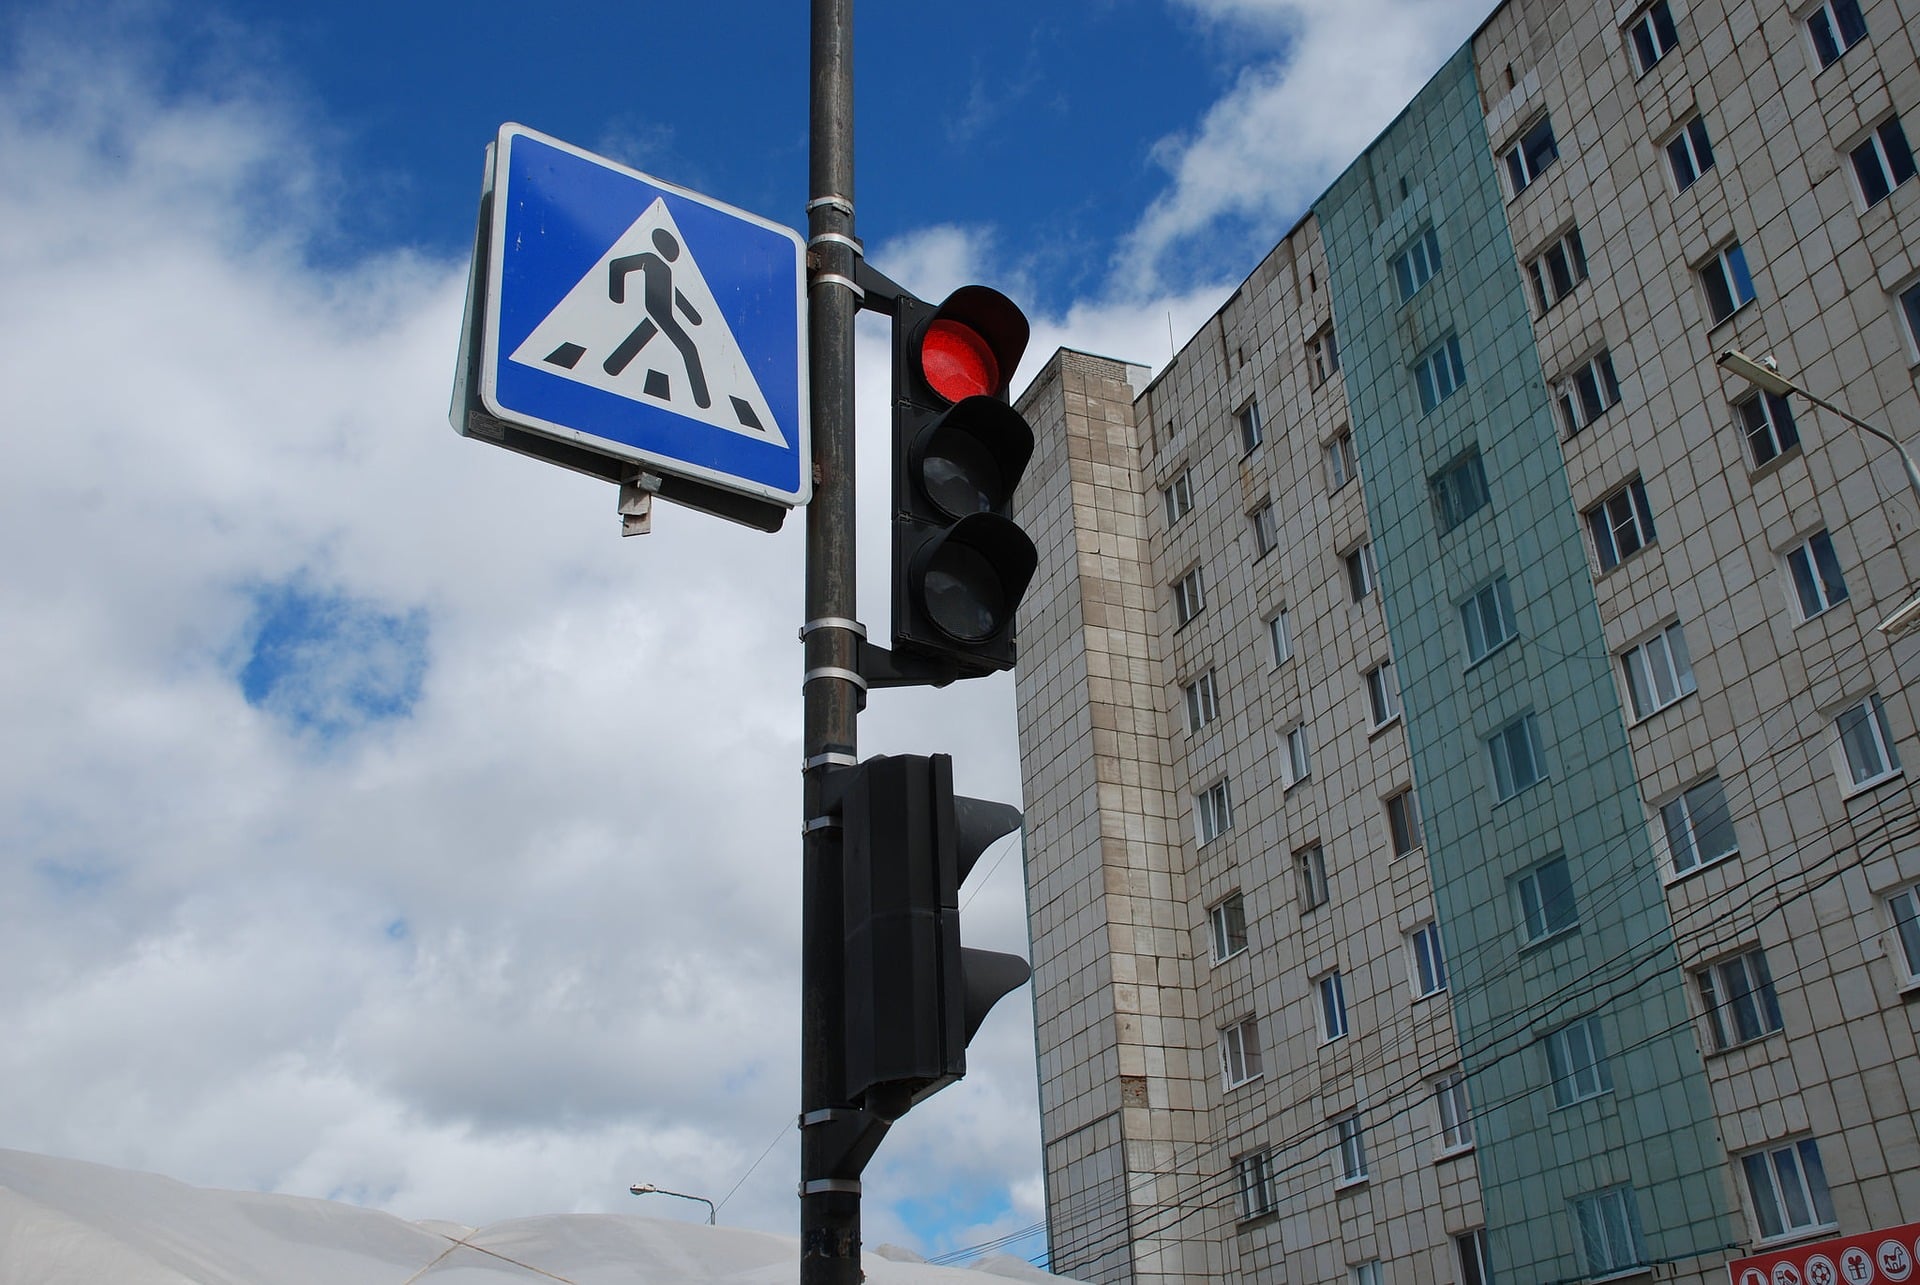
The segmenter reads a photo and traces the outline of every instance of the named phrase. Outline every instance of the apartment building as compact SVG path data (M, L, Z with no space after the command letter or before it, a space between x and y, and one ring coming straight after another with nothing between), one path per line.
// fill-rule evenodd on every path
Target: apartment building
M1539 1282L1608 1278L1722 1282L1739 1258L1920 1221L1920 825L1913 794L1920 637L1876 628L1920 587L1920 503L1894 449L1796 393L1767 394L1715 363L1726 348L1771 355L1792 381L1904 442L1920 431L1920 190L1906 129L1920 129L1920 10L1908 2L1508 0L1331 187L1162 373L1063 350L1021 400L1041 439L1017 503L1042 557L1024 612L1018 684L1052 1265L1096 1281Z

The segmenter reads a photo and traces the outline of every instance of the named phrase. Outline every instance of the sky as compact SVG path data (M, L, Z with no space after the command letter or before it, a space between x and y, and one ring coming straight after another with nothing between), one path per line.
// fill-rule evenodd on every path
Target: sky
M630 1209L641 1181L719 1200L721 1222L787 1232L796 1226L801 520L773 536L660 504L650 536L621 540L612 487L453 434L446 417L485 144L513 120L796 228L805 226L807 7L798 3L664 4L27 0L0 18L0 403L11 445L1 475L0 890L0 1146L151 1170L199 1184L343 1199L403 1215L483 1223L532 1214ZM1016 390L1060 344L1159 368L1485 15L1488 0L1104 0L935 6L865 2L856 15L856 226L873 264L924 297L982 280L1022 303L1036 332ZM866 1174L865 1236L935 1255L1023 1231L1044 1218L1029 992L1005 999L969 1050L969 1076L899 1122ZM947 690L876 691L861 724L861 753L951 753L963 793L1019 799L1013 682L1006 675ZM1021 853L1009 839L984 856L965 892L968 944L1025 952ZM886 477L886 329L867 317L858 336L860 474ZM861 614L876 637L887 632L885 485L867 484L859 501ZM703 1207L649 1196L668 1217Z

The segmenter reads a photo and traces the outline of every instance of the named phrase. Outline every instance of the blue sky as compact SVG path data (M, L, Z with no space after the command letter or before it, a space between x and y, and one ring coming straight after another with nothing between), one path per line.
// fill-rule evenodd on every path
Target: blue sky
M500 121L515 120L780 221L803 227L807 179L807 5L754 0L717 10L701 5L385 4L349 0L317 8L242 2L132 24L162 31L171 76L189 84L224 75L235 60L318 116L313 142L337 168L337 254L402 243L450 256L464 252L482 149ZM1099 278L1120 235L1165 180L1155 144L1192 123L1237 71L1233 42L1196 13L1147 0L1043 6L996 0L971 7L868 3L858 10L855 51L858 222L864 237L877 243L943 222L993 230L1004 264L1038 286L1034 307L1059 307Z
M621 540L610 487L453 435L445 417L484 146L511 119L796 226L806 198L804 5L187 4L65 2L15 5L0 24L0 410L15 430L0 482L0 539L17 552L1 579L0 910L0 1145L156 1170L195 1183L353 1197L406 1215L482 1222L537 1212L636 1208L627 1186L642 1181L723 1199L722 1221L791 1232L797 1046L800 523L772 537L662 504L649 537ZM924 295L984 279L1025 304L1036 333L1019 385L1061 343L1157 366L1184 340L1485 14L1466 0L1141 0L959 8L864 1L857 18L858 228L876 265ZM938 1253L1014 1233L1042 1217L1032 1038L1023 991L1001 1005L969 1052L970 1076L903 1120L870 1170L867 1237ZM1018 799L1012 683L1002 676L958 691L877 692L861 724L862 752L951 752L963 792ZM1020 863L990 850L967 892L970 943L1025 949ZM885 477L886 329L870 317L859 334L860 474ZM886 631L885 495L861 495L860 600L870 629Z

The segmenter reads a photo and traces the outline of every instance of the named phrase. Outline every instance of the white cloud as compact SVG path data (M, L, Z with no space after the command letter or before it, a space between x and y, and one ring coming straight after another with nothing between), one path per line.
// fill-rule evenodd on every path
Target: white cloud
M1248 65L1190 133L1161 140L1155 155L1169 173L1169 187L1151 203L1114 261L1151 266L1141 278L1151 289L1180 276L1179 265L1200 256L1215 265L1223 243L1250 264L1386 126L1492 8L1488 0L1180 0L1238 48L1250 41L1272 50L1266 61Z
M445 422L465 265L392 254L334 267L312 252L299 201L321 178L284 103L159 90L137 62L37 41L40 74L9 77L0 94L0 148L23 169L0 203L0 384L12 447L0 483L0 535L16 553L0 586L10 645L0 687L0 1018L14 1035L0 1050L0 1131L11 1145L158 1169L194 1181L360 1198L409 1214L484 1220L541 1210L627 1208L634 1180L724 1196L775 1136L784 1140L726 1210L729 1221L790 1229L797 1042L799 523L771 537L673 509L644 540L619 540L612 489L456 436ZM258 590L295 583L424 625L427 664L412 711L316 745L240 689ZM1038 1166L1029 1107L1026 1144L1002 1154L993 1181L1024 1180Z

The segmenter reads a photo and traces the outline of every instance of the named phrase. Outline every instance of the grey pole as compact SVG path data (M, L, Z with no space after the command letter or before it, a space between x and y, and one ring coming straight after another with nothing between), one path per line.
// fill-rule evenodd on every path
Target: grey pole
M801 1285L860 1285L860 1182L833 1173L840 1166L832 1120L844 1113L844 996L840 987L842 944L841 841L837 827L828 816L827 778L832 769L856 763L860 685L855 593L854 416L854 324L858 309L853 191L852 0L812 0L810 65L809 332L814 491L806 512L804 660L804 826L801 1095Z

